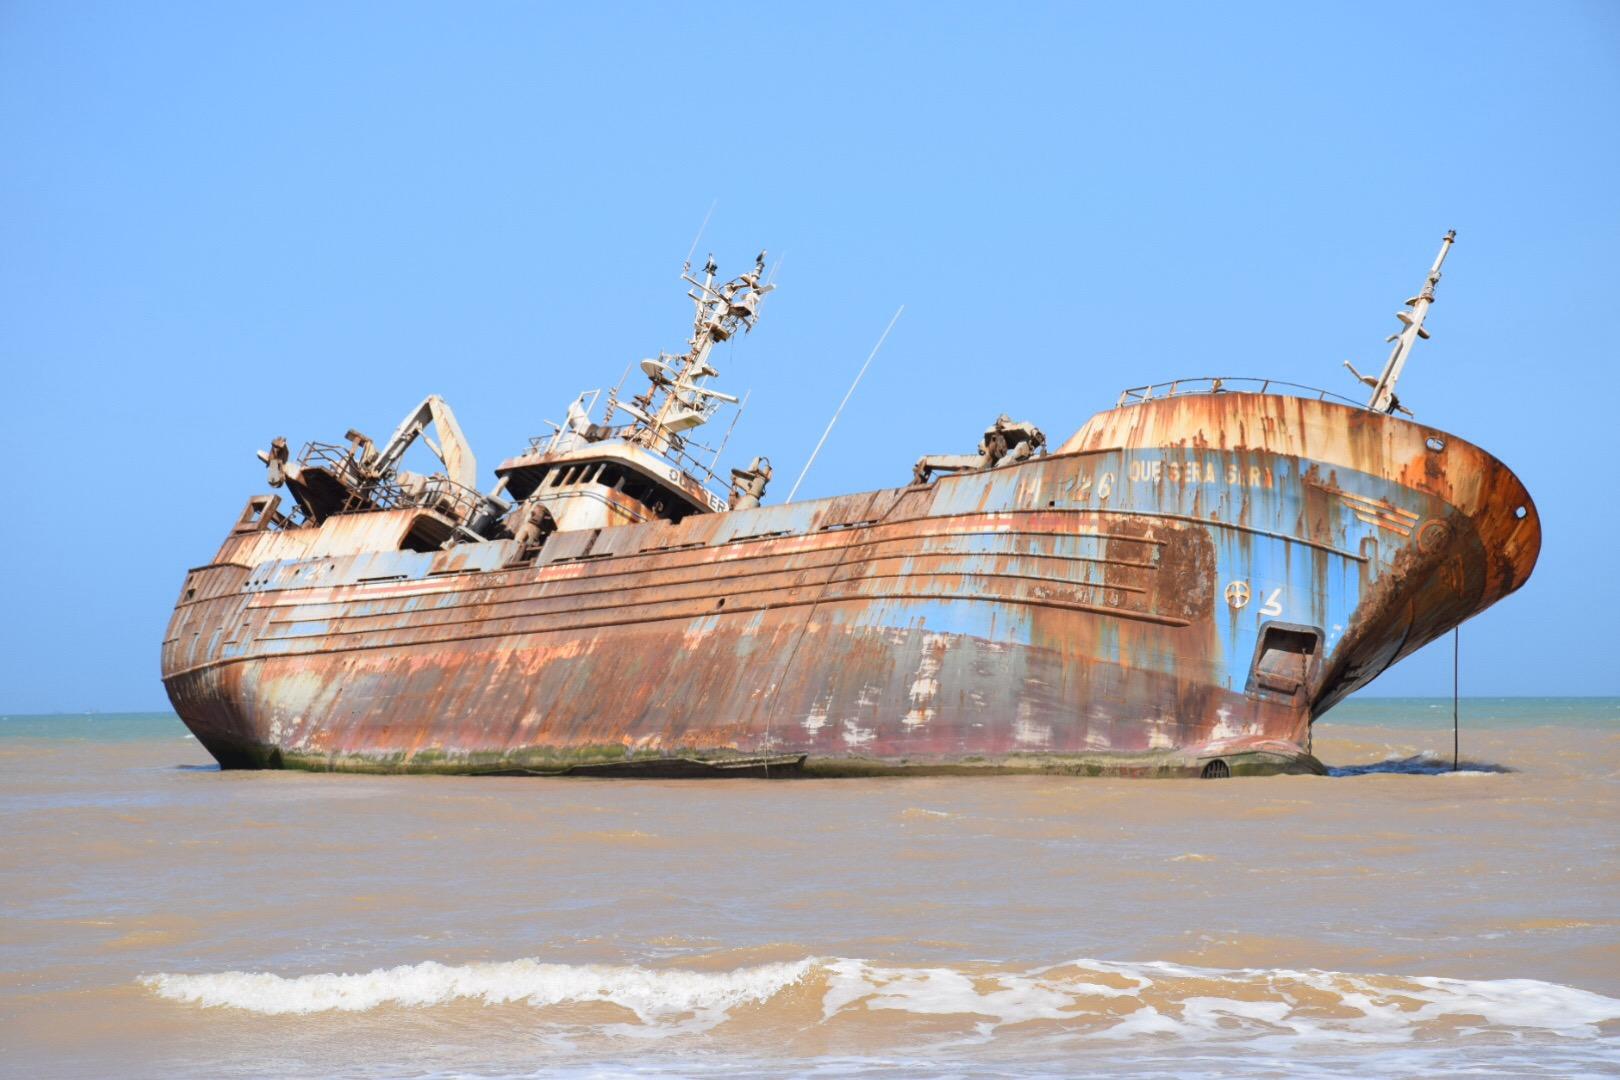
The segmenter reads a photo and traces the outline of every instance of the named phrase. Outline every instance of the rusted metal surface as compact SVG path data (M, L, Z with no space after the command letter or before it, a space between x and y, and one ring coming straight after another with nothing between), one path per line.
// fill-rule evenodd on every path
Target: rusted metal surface
M922 456L914 466L913 483L927 483L935 473L976 471L995 466L1009 465L1026 460L1044 448L1046 440L1041 430L1028 422L1015 422L1003 413L985 432L976 454L966 455L937 454Z
M1433 296L1437 259L1368 407L1283 383L1211 378L1129 390L1049 456L1038 428L999 417L974 454L923 457L910 486L810 502L761 507L769 462L734 471L730 500L706 488L687 439L729 396L710 388L712 345L752 328L766 293L763 252L751 271L720 285L712 258L699 278L686 268L695 319L686 354L643 361L650 389L623 405L612 390L601 425L589 420L599 392L580 395L553 436L501 465L491 494L473 488L472 458L444 402L427 398L380 453L358 432L326 457L308 451L293 465L282 439L262 456L302 509L286 517L273 496L252 498L211 563L189 573L163 645L163 678L178 714L223 765L364 770L782 774L997 770L1172 775L1319 770L1309 751L1311 720L1399 659L1524 585L1539 554L1540 524L1525 489L1502 463L1459 438L1395 417L1394 385ZM451 476L409 477L392 466L432 422Z
M164 677L179 713L222 763L320 768L565 771L599 764L770 761L819 772L989 768L1189 774L1220 758L1236 771L1314 768L1306 749L1310 719L1404 655L1523 584L1539 550L1539 523L1527 493L1507 469L1471 444L1400 419L1327 402L1274 395L1224 393L1153 400L1098 415L1052 456L917 487L550 537L532 565L513 566L510 540L423 553L397 551L405 510L333 517L318 527L231 535L212 566L191 573L164 646Z

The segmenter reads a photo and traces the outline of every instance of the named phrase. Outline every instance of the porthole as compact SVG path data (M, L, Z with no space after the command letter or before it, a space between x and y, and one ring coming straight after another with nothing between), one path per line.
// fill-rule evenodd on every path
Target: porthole
M1439 452L1445 449L1446 444L1444 439L1435 435L1430 435L1425 440L1425 444L1428 449L1435 452Z
M1528 516L1528 508L1522 504L1515 509L1514 514L1515 518L1522 520Z

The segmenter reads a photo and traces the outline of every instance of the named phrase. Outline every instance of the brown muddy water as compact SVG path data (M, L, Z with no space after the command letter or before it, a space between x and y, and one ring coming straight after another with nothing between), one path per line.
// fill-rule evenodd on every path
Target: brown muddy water
M1350 704L1316 730L1316 752L1341 775L1207 781L1137 781L1027 777L784 781L650 781L220 773L171 718L0 719L0 806L7 838L0 859L0 1072L8 1076L353 1077L1059 1075L1113 1072L1142 1076L1616 1075L1620 1059L1620 701L1465 703L1464 773L1449 774L1451 735L1428 702Z

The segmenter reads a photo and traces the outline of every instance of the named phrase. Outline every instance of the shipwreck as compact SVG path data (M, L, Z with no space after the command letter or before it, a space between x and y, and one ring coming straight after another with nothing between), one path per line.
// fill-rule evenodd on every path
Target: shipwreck
M1032 424L999 416L971 453L924 456L896 487L770 506L771 463L763 456L722 476L694 433L737 399L715 387L714 345L752 330L771 291L763 254L745 274L722 282L714 262L682 273L695 313L686 351L641 361L642 391L581 394L560 424L499 465L488 488L449 406L431 395L381 444L354 430L340 443L308 442L294 458L284 438L260 453L273 492L251 496L211 560L187 573L162 645L162 677L177 714L223 767L405 772L767 776L1009 771L1168 776L1321 771L1310 751L1312 720L1397 661L1524 585L1537 559L1541 531L1532 499L1511 471L1481 448L1409 417L1394 391L1430 307L1454 233L1447 235L1419 293L1404 304L1390 353L1365 402L1265 378L1198 378L1132 388L1055 446ZM430 476L405 471L401 460L422 439L443 467Z

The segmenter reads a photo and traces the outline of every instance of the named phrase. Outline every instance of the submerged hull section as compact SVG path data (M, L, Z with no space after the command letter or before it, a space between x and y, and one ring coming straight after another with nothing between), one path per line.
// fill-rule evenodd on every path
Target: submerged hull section
M999 770L1181 775L1318 770L1309 752L1311 719L1395 661L1524 584L1540 546L1534 507L1512 473L1477 448L1401 419L1321 401L1261 394L1206 394L1141 403L1099 415L1052 456L921 485L818 501L551 535L537 555L508 540L423 553L398 550L399 510L334 516L315 529L249 529L228 538L213 564L190 573L163 647L164 680L180 717L225 766L460 772L835 773Z

